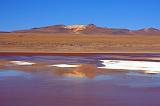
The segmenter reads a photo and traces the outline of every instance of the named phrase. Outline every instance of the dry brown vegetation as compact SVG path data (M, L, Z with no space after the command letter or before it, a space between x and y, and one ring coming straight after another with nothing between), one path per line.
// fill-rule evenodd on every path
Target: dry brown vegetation
M160 36L156 36L136 35L78 35L74 34L76 35L54 34L45 34L21 33L0 33L0 52L33 52L62 53L68 52L72 53L77 52L82 53L80 52L100 53L105 52L103 53L114 52L143 52L141 53L148 52L160 52Z

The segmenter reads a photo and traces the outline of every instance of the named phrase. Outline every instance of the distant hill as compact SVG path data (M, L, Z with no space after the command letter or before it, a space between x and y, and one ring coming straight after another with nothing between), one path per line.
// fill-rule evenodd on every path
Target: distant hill
M100 27L93 24L89 24L87 25L73 25L69 26L63 25L56 25L44 27L28 29L29 30L21 30L13 31L13 33L56 33L73 34L101 34L106 35L104 34L109 35L160 35L160 30L155 28L146 28L138 30L121 29L116 28L112 28Z
M9 33L11 32L1 31L0 32L1 33Z

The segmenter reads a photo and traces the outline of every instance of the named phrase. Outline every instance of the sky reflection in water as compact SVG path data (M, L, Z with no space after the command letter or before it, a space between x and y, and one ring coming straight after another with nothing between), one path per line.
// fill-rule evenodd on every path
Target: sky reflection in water
M31 74L26 72L14 70L0 70L0 79L10 78L19 77L27 78L31 78L33 76Z

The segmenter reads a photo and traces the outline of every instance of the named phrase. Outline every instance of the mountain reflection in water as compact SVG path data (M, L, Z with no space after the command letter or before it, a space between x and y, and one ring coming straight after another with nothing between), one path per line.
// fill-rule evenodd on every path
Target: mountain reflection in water
M72 77L83 78L87 77L88 78L93 78L97 75L95 74L98 74L98 70L96 66L95 65L83 64L75 68L71 68L67 70L68 69L62 68L64 69L58 68L54 70L55 74L65 76Z

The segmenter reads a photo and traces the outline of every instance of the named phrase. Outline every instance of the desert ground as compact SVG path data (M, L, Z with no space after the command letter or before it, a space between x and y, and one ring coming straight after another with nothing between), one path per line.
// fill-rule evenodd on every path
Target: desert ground
M59 34L41 33L0 33L0 52L36 52L38 53L42 52L49 53L117 53L115 52L122 53L156 53L160 52L160 36L156 35L146 36L148 35L81 35L74 34L72 35Z

